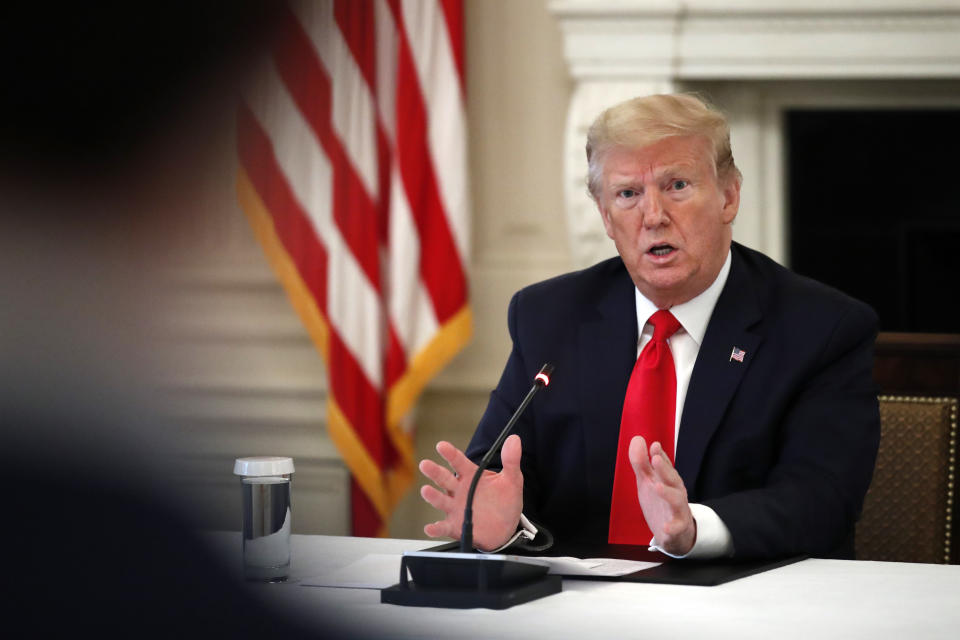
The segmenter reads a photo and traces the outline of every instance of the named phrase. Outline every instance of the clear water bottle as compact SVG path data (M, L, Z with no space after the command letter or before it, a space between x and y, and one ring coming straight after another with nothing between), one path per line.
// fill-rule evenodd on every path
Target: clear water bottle
M277 582L286 580L290 574L291 496L291 482L294 466L292 458L271 456L238 458L235 463L234 474L241 477L242 509L242 550L244 575L247 580L267 582Z

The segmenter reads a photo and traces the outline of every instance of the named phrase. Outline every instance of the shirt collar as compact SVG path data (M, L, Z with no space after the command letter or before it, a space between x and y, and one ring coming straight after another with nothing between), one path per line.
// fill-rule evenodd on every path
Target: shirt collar
M709 320L728 277L732 260L729 248L725 261L717 277L707 289L692 299L669 309L687 333L694 339L698 346L702 343ZM644 327L649 319L658 309L652 302L644 297L635 286L635 292L638 327L638 336L642 334Z

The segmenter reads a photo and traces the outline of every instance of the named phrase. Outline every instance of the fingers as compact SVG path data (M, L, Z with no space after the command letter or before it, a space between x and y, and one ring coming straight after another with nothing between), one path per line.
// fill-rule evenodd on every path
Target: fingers
M647 448L644 438L636 435L631 441L629 449L629 458L638 482L638 490L644 485L651 487L658 497L670 504L673 509L680 508L687 503L685 487L681 477L672 464L659 442L654 442Z
M428 459L422 460L418 466L419 470L445 492L449 494L455 494L459 489L464 477L472 477L472 472L468 469L471 465L475 471L476 466L463 455L458 449L448 442L442 441L437 444L436 449L454 470L452 471L446 467ZM467 475L468 471L471 475Z
M688 503L685 486L682 479L667 456L659 442L655 442L650 448L650 460L656 482L655 489L657 495L669 505L674 513L686 514Z
M501 452L502 472L509 475L513 480L522 479L522 473L520 469L520 465L522 456L522 450L520 437L515 434L508 437L504 443Z
M456 499L445 493L430 485L425 485L421 487L420 493L424 500L434 507L443 511L449 514L457 509Z
M659 442L654 442L647 448L645 439L641 436L635 436L630 443L628 456L637 478L644 477L649 480L663 482L670 486L682 485L682 481Z
M645 439L641 436L635 436L630 442L628 451L628 455L631 465L638 480L642 479L652 479L653 473L653 468L651 465Z
M458 522L462 519L462 505L464 490L460 491L467 467L471 465L476 468L458 449L448 442L439 442L436 448L440 454L460 476L459 478L448 468L431 460L422 460L419 465L420 471L438 486L423 485L420 490L421 497L433 507L444 512L446 517L442 520L426 525L423 530L429 537L457 537L459 526Z
M424 533L430 537L444 537L457 538L459 537L457 529L449 520L444 520L428 524L424 526Z
M515 434L508 437L504 443L501 452L501 459L504 469L508 467L519 467L522 455L521 438Z
M672 487L682 487L683 483L681 478L664 450L659 442L654 442L650 448L650 459L651 465L656 475L660 481Z
M424 460L419 463L419 468L421 472L443 490L450 493L454 492L458 485L458 480L450 470L430 460Z
M448 442L442 441L435 446L437 451L457 474L461 477L467 478L472 477L476 469L476 465L466 457L464 453Z
M462 507L458 505L455 498L431 485L420 486L420 494L431 506L444 512L445 518L429 524L423 528L423 532L432 538L457 538L461 527L462 515ZM434 463L433 465L453 479L453 473ZM420 470L424 471L424 466L430 467L420 462Z

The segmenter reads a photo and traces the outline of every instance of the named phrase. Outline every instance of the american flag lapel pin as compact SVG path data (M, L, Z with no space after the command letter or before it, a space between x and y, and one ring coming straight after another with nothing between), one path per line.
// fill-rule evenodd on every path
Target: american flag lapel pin
M735 346L734 346L731 353L729 361L733 361L735 360L741 363L744 361L745 351Z

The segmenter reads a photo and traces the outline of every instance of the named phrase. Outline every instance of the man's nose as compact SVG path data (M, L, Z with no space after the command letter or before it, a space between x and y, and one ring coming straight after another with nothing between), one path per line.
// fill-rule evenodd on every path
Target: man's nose
M662 194L654 189L650 189L645 193L641 204L642 222L645 227L652 228L663 225L667 218L663 206Z

